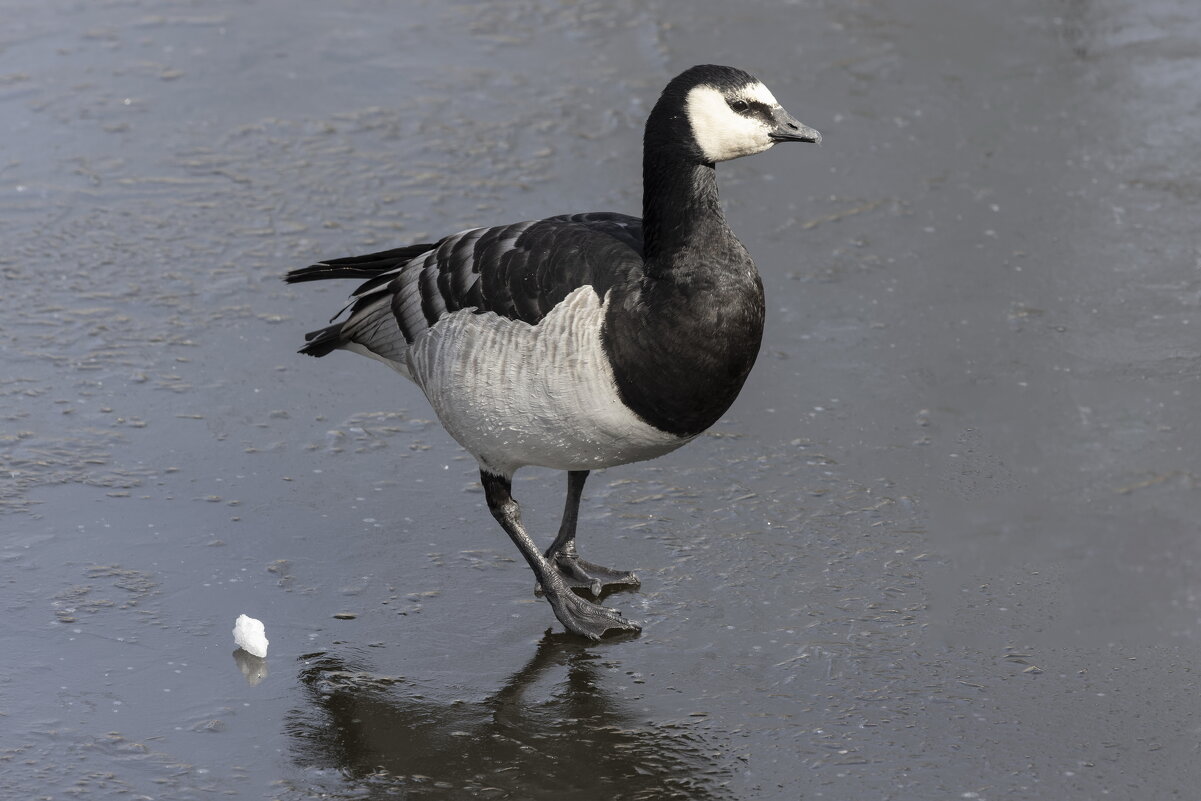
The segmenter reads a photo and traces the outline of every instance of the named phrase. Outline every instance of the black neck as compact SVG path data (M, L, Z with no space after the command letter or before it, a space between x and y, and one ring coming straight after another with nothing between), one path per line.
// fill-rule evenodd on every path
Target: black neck
M732 403L755 360L761 340L764 312L762 285L747 252L728 229L719 205L714 167L670 144L656 147L648 130L648 145L644 162L643 279L615 286L609 298L603 338L619 392L625 404L651 426L685 437L696 435L714 423Z
M713 234L727 229L719 203L715 169L712 164L699 163L679 153L662 152L668 148L648 148L644 156L643 179L644 186L643 225L645 272L649 277L662 277L686 251L702 245Z

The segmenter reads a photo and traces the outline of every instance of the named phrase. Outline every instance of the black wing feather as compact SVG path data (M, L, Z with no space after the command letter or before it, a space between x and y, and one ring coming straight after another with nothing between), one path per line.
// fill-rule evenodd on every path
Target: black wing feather
M379 317L384 301L395 320L397 333L408 343L446 314L469 308L478 313L494 313L504 318L536 324L580 286L591 286L600 296L642 266L642 232L640 219L610 212L559 216L531 222L466 231L443 238L436 243L416 245L355 257L332 260L288 273L286 281L293 282L340 278L368 278L355 292L347 320L310 333L302 352L320 356L353 341L378 352L384 332Z

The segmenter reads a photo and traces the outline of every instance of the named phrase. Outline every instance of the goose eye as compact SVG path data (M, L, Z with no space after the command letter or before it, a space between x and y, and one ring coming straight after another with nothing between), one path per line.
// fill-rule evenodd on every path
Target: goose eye
M739 99L730 102L731 109L740 113L745 111L749 108L749 104L744 100Z

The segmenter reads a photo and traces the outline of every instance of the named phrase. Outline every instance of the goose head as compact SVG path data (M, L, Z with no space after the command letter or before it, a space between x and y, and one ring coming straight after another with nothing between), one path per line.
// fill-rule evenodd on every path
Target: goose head
M784 109L766 86L752 75L736 68L712 65L698 65L683 72L668 83L647 124L647 148L674 142L677 150L685 150L697 161L710 164L762 152L781 142L794 141L820 143L822 134L800 122Z

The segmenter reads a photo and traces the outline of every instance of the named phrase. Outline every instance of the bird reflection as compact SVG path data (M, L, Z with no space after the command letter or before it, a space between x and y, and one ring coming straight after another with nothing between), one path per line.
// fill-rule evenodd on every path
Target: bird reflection
M724 787L731 776L730 759L687 724L645 722L620 709L599 678L605 659L570 637L548 634L539 644L533 658L490 697L473 701L429 697L439 689L425 694L415 683L358 669L329 653L312 655L299 676L313 707L293 712L289 724L295 762L303 768L326 774L332 769L368 797L441 798L586 799L684 799L702 801L732 797Z

